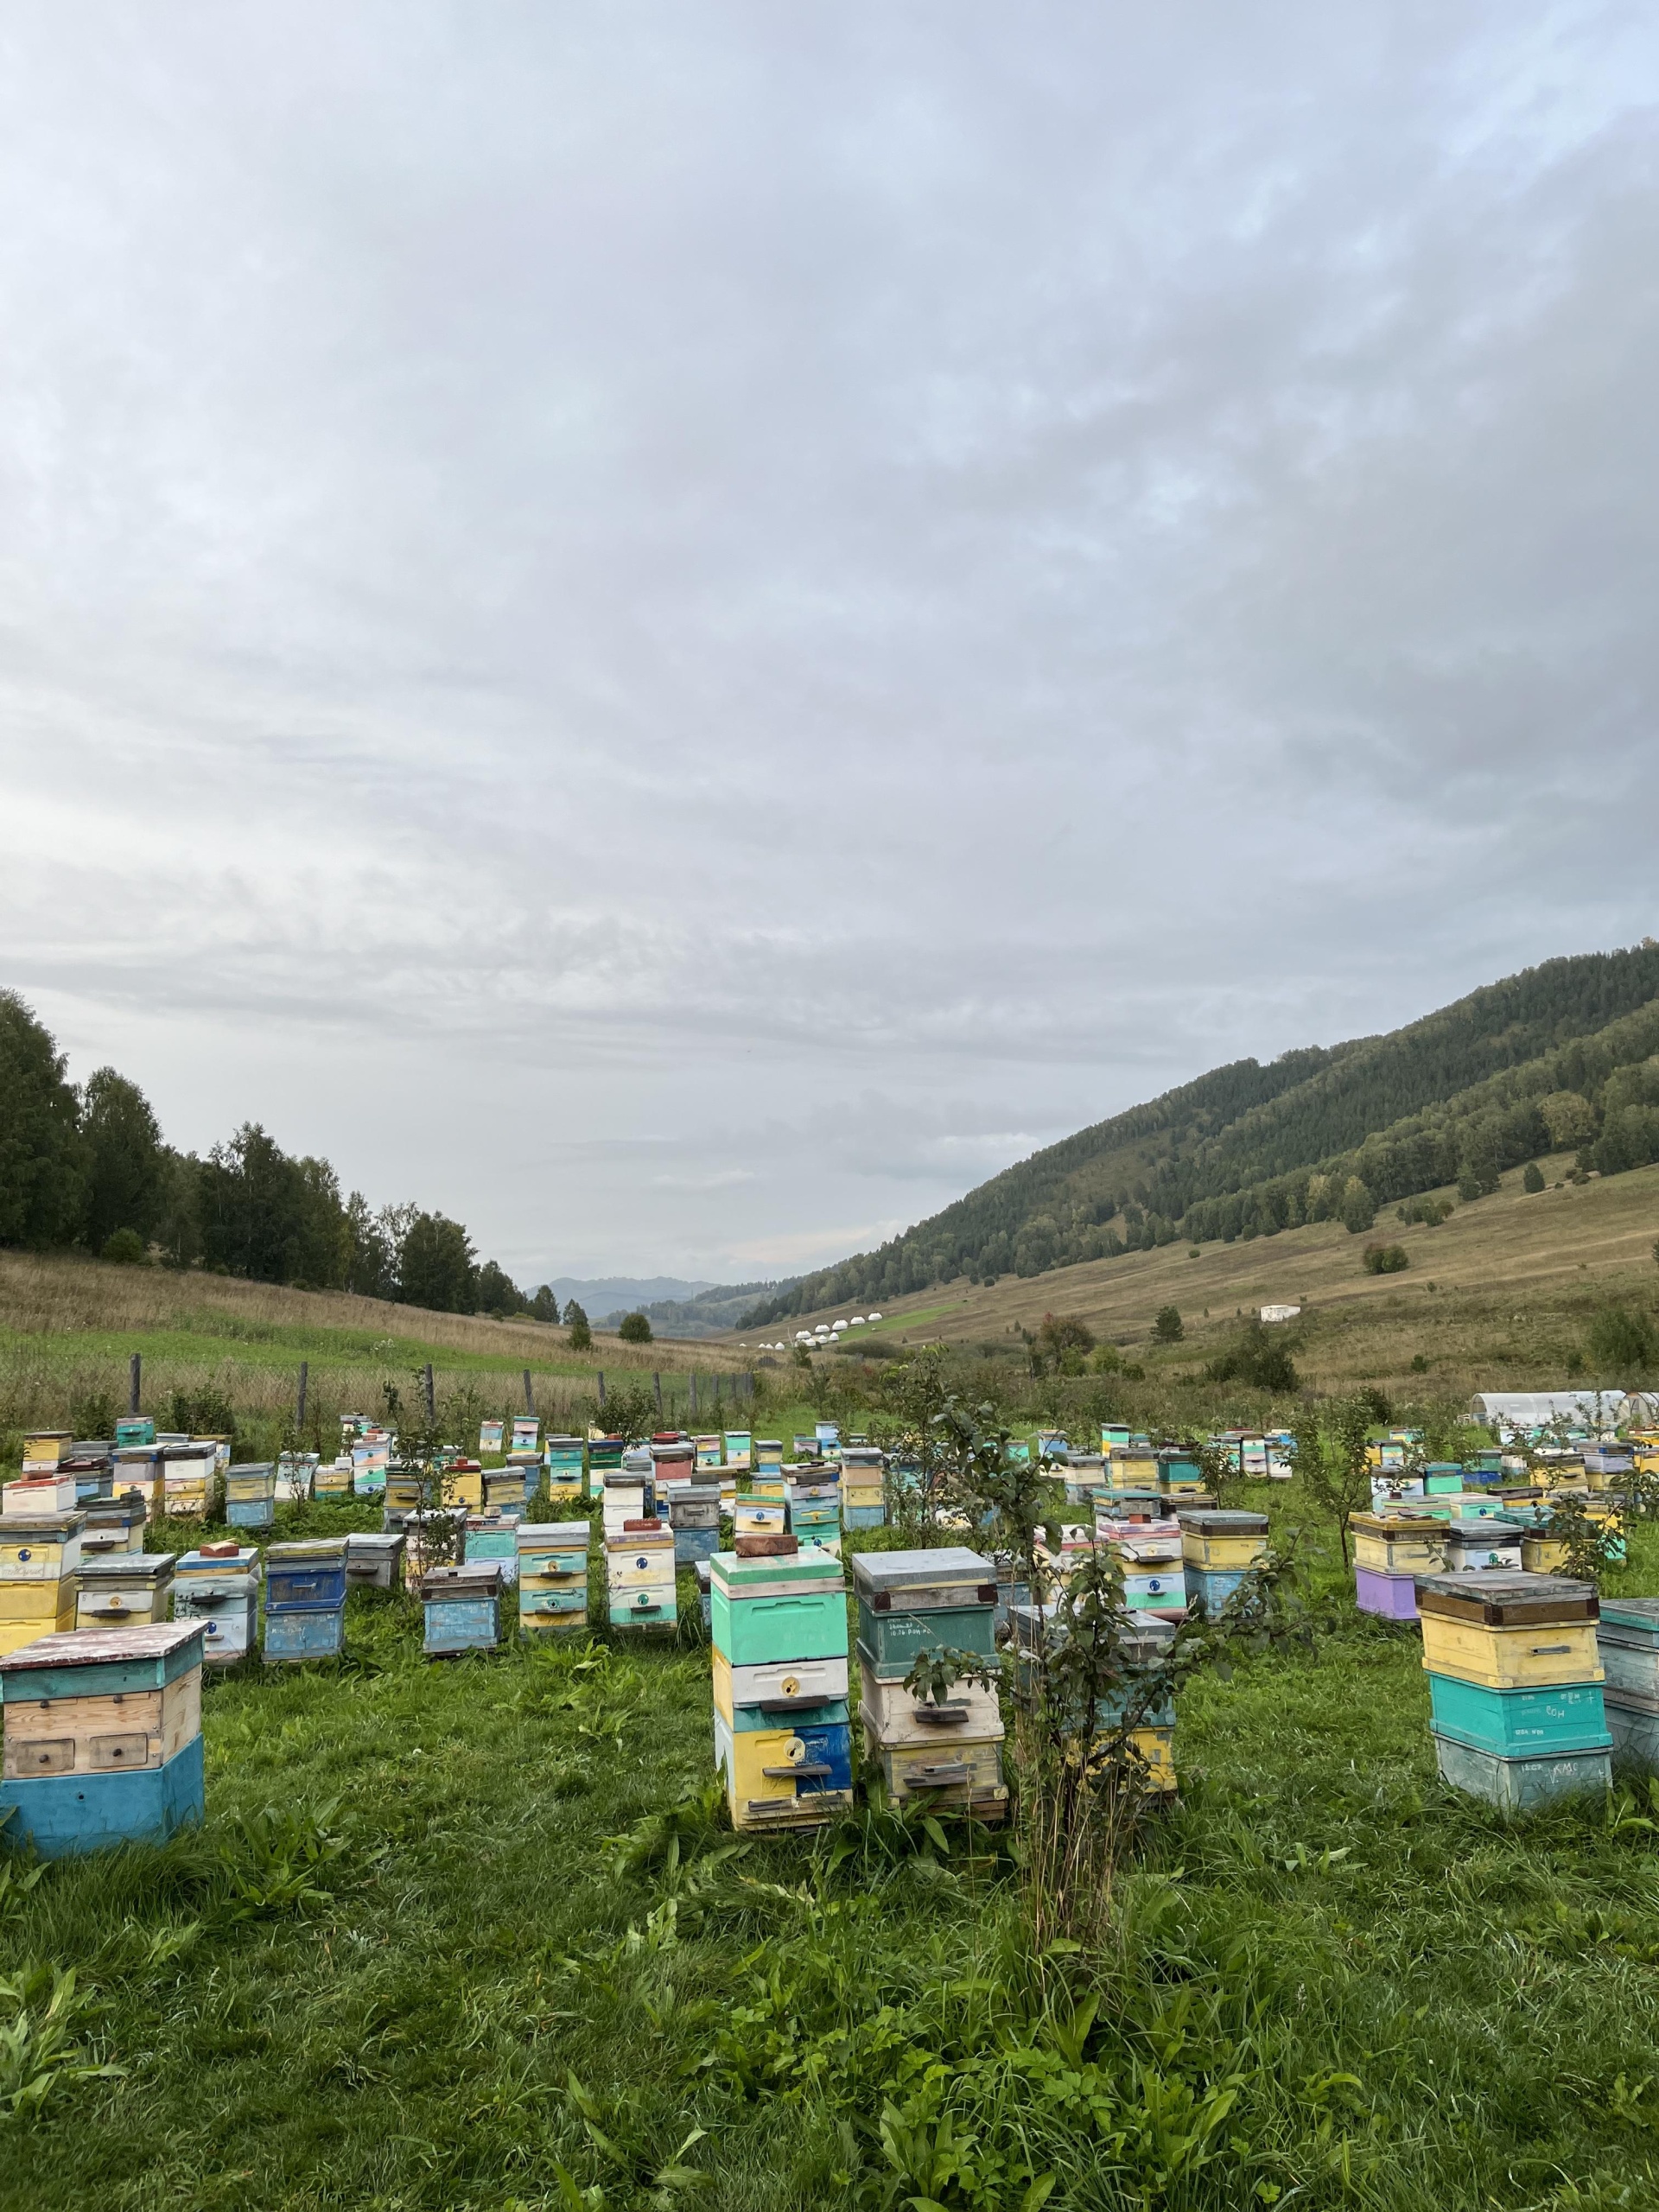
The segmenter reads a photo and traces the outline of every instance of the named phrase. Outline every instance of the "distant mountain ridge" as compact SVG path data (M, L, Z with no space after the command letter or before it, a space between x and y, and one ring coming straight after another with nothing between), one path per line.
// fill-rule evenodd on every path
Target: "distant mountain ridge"
M1040 1274L1056 1268L1161 1244L1269 1235L1306 1220L1340 1218L1357 1230L1369 1227L1376 1208L1459 1181L1471 1197L1494 1186L1497 1172L1548 1151L1581 1147L1586 1163L1606 1173L1659 1160L1659 945L1649 938L1635 948L1554 959L1492 984L1393 1033L1289 1052L1266 1066L1249 1058L1221 1068L1036 1153L880 1248L800 1278L793 1287L755 1302L737 1324L748 1328L837 1304L893 1299L966 1275L977 1281Z
M574 1297L594 1320L613 1309L621 1313L638 1309L652 1301L689 1300L719 1287L705 1280L690 1281L660 1276L645 1279L620 1277L592 1279L550 1278L549 1286L562 1306Z
M692 1337L720 1334L739 1325L741 1315L763 1295L771 1299L787 1294L792 1287L793 1278L738 1285L710 1286L694 1297L682 1300L661 1299L642 1306L657 1333L669 1337ZM620 1312L601 1318L612 1324L621 1318Z

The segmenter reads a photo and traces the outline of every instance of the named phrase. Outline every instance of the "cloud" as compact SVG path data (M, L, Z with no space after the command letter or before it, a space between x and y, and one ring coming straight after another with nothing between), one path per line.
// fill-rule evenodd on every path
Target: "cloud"
M0 85L0 725L6 975L57 1025L80 1071L112 1058L143 1082L179 1141L203 1144L252 1115L382 1198L414 1192L467 1218L487 1249L576 1271L745 1272L762 1250L807 1265L922 1215L1014 1156L1224 1059L1388 1027L1535 958L1642 936L1656 685L1655 153L1659 30L1633 6L1118 7L677 5L469 17L423 1L172 11L151 21L96 1L12 11Z

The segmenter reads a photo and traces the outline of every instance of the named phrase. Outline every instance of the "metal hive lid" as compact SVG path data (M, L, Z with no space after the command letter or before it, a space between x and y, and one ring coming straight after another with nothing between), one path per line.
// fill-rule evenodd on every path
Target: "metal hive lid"
M861 1593L950 1584L976 1585L996 1580L995 1564L988 1558L961 1545L924 1549L855 1554L851 1562L855 1584Z

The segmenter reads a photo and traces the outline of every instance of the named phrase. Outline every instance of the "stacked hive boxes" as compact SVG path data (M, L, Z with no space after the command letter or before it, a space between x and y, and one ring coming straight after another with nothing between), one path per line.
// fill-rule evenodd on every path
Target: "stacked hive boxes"
M1659 1773L1659 1599L1602 1599L1598 1629L1599 1656L1605 1675L1604 1702L1615 1764Z
M1163 1447L1157 1452L1158 1487L1166 1498L1192 1508L1201 1508L1206 1503L1202 1465L1195 1452L1184 1447Z
M195 1577L220 1577L229 1574L251 1574L257 1580L261 1572L261 1557L256 1547L241 1545L232 1539L206 1544L179 1557L175 1563L175 1586L181 1586Z
M1123 1606L1133 1613L1178 1618L1185 1611L1187 1594L1181 1525L1160 1491L1103 1491L1096 1502L1095 1542L1111 1544L1122 1572Z
M489 1563L497 1567L503 1586L515 1584L518 1572L517 1523L520 1516L504 1520L493 1516L470 1514L466 1517L463 1558L467 1564Z
M353 1459L348 1450L340 1454L331 1463L320 1462L314 1476L313 1485L315 1497L319 1499L346 1500L351 1497L353 1487Z
M417 1580L416 1592L423 1609L423 1650L428 1656L455 1656L470 1649L495 1649L500 1642L501 1560L492 1558L428 1568Z
M1082 1740L1089 1715L1078 1713L1059 1716L1074 1736L1078 1755L1096 1756L1106 1738L1122 1728L1139 1763L1146 1790L1155 1795L1173 1795L1178 1787L1173 1753L1175 1718L1173 1694L1145 1681L1146 1673L1166 1652L1173 1631L1170 1624L1143 1615L1122 1637L1126 1684L1118 1694L1103 1698L1094 1708L1092 1737L1086 1747ZM1065 1640L1053 1603L1039 1607L1020 1604L1013 1611L1015 1700L1027 1713L1037 1711L1043 1696L1046 1660Z
M544 1449L549 1494L554 1503L567 1505L582 1503L586 1497L583 1448L581 1440L572 1434L550 1434Z
M887 1519L885 1496L886 1455L877 1446L849 1445L843 1449L842 1465L842 1502L843 1526L849 1530L883 1526Z
M652 1439L651 1450L659 1518L671 1518L671 1499L674 1491L695 1481L696 1471L696 1454L694 1441L683 1434L663 1432Z
M168 1516L201 1518L207 1515L212 1500L213 1480L218 1463L217 1446L211 1440L197 1440L162 1446L164 1510Z
M632 1522L658 1517L653 1480L649 1471L620 1467L602 1473L602 1530L607 1538L621 1533L626 1525Z
M116 1496L137 1495L143 1500L148 1516L157 1517L162 1513L164 1501L162 1463L159 1449L152 1444L124 1445L118 1441L113 1457L112 1494ZM118 1423L118 1440L123 1425Z
M444 1507L428 1512L411 1512L404 1517L403 1530L406 1539L405 1580L436 1565L452 1563L464 1554L467 1516L465 1508Z
M758 1439L753 1440L750 1488L757 1493L782 1497L783 1446L780 1440Z
M1504 1810L1526 1810L1567 1793L1608 1786L1611 1738L1606 1725L1597 1639L1598 1599L1593 1586L1558 1578L1496 1570L1423 1578L1417 1589L1431 1698L1431 1725L1440 1771L1448 1783Z
M1113 1491L1158 1491L1160 1471L1158 1455L1149 1445L1136 1441L1113 1449L1105 1457L1105 1488Z
M1066 1465L1064 1480L1067 1503L1086 1507L1091 1515L1096 1499L1109 1491L1108 1463L1103 1456L1073 1452Z
M31 1433L24 1440L22 1466L23 1479L43 1477L54 1478L60 1468L71 1456L73 1439L70 1432L42 1432Z
M79 1630L110 1629L167 1621L169 1616L175 1572L174 1554L121 1552L87 1556L83 1538L82 1555L76 1579L75 1627Z
M3 1726L3 1778L0 1780L0 1812L9 1815L7 1834L48 1858L133 1842L160 1842L187 1821L200 1821L204 1808L204 1772L200 1727L201 1630L192 1623L168 1624L47 1636L0 1659L0 1720Z
M588 1451L588 1460L590 1476L598 1476L620 1469L624 1447L624 1440L619 1436L604 1436L590 1431Z
M1354 1537L1357 1607L1387 1618L1416 1619L1416 1577L1440 1573L1444 1563L1444 1524L1426 1516L1405 1514L1396 1507L1389 1511L1351 1512L1348 1518Z
M40 1637L74 1630L84 1516L73 1510L31 1510L29 1497L35 1484L13 1484L5 1486L0 1523L0 1655L13 1652Z
M1267 1555L1269 1523L1266 1514L1211 1510L1184 1511L1179 1516L1187 1599L1208 1615L1218 1614Z
M214 1665L232 1665L242 1660L254 1649L257 1642L257 1580L253 1573L237 1570L235 1562L229 1562L228 1571L194 1572L179 1576L174 1584L172 1603L174 1620L198 1624L203 1630L203 1662Z
M464 1513L482 1513L485 1505L484 1471L476 1461L456 1456L442 1466L443 1493L446 1504L459 1509Z
M753 1441L751 1432L728 1429L723 1432L725 1468L731 1472L745 1471L752 1465Z
M820 1467L796 1467L785 1487L789 1533L794 1535L801 1550L817 1548L841 1555L841 1505L839 1480L836 1470L825 1465Z
M512 1418L511 1453L527 1453L532 1458L538 1458L540 1448L540 1421L538 1416L528 1414Z
M503 1467L482 1471L484 1511L498 1518L504 1513L521 1513L538 1478L539 1457L533 1460L510 1459Z
M280 1452L276 1466L274 1496L278 1502L305 1502L310 1499L320 1460L320 1453L295 1451Z
M733 1826L742 1831L820 1825L852 1801L846 1592L838 1560L822 1548L804 1556L785 1537L763 1540L787 1548L762 1556L718 1553L709 1562L715 1764L724 1778Z
M586 1627L588 1619L588 1581L590 1529L586 1519L554 1523L519 1523L517 1531L519 1626L526 1633L537 1634Z
M610 1623L613 1628L634 1630L673 1629L677 1620L674 1532L654 1516L644 1516L625 1523L620 1533L606 1535L607 1579Z
M147 1512L142 1498L131 1493L122 1497L92 1501L82 1509L86 1521L82 1539L82 1557L105 1556L116 1553L136 1553L143 1551Z
M669 1496L670 1516L677 1566L687 1566L712 1557L719 1548L721 1492L718 1480L676 1484Z
M712 1470L718 1471L722 1464L722 1440L719 1433L696 1435L693 1440L696 1454L696 1465L700 1475Z
M112 1446L100 1440L78 1440L71 1446L68 1456L60 1462L60 1471L73 1474L76 1484L76 1503L83 1507L112 1496Z
M346 1590L346 1538L340 1537L271 1545L265 1554L267 1587L263 1655L268 1662L293 1662L337 1656L343 1648Z
M739 1493L733 1510L734 1541L759 1538L781 1538L788 1534L788 1507L786 1499L746 1491Z
M274 1521L276 1469L274 1463L233 1465L226 1473L226 1520L229 1526L263 1529L270 1528Z
M950 1691L944 1719L926 1713L903 1685L918 1655L950 1649L995 1662L997 1579L994 1562L963 1547L934 1549L858 1554L852 1562L857 1603L861 1718L867 1762L880 1768L888 1794L900 1802L923 1800L933 1808L969 1810L982 1818L1001 1818L1008 1795L1001 1771L1002 1723L995 1693L958 1687Z
M384 1493L395 1440L388 1431L376 1428L359 1436L351 1446L350 1491L355 1495L372 1496Z
M156 1440L156 1433L153 1420L143 1415L130 1415L117 1419L115 1426L115 1442L118 1452L123 1447L130 1446L135 1447L153 1446Z

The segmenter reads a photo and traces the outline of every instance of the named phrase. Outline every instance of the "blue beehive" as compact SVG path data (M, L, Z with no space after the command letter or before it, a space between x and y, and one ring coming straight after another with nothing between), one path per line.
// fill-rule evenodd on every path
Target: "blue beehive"
M344 1646L344 1612L346 1583L345 1537L273 1545L266 1552L266 1599L263 1655L268 1662L296 1662L337 1656Z
M0 1717L3 1721L3 1779L0 1779L0 1815L8 1816L7 1835L51 1858L130 1843L162 1842L184 1823L200 1820L204 1808L204 1775L200 1728L201 1627L193 1623L162 1623L131 1628L75 1631L43 1637L0 1660Z
M696 1482L675 1484L669 1493L670 1522L673 1534L676 1566L684 1566L711 1559L720 1548L721 1484L717 1480L711 1483Z
M422 1577L417 1589L423 1608L423 1649L428 1656L453 1656L469 1649L494 1649L499 1643L499 1604L502 1580L499 1560L491 1560L429 1569Z

